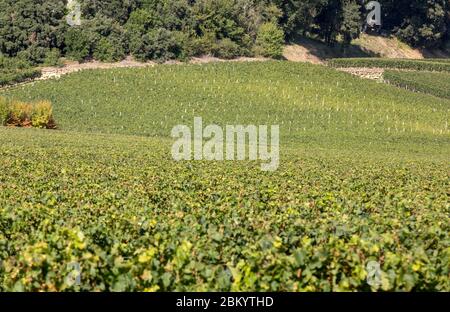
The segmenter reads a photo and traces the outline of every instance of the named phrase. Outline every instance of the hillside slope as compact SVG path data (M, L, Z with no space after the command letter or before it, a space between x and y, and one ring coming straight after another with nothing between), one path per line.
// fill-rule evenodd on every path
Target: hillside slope
M322 63L331 58L348 57L372 57L417 59L430 58L450 58L450 48L429 50L425 49L415 49L402 42L395 38L391 37L378 36L366 34L362 34L360 37L352 42L351 46L344 48L338 44L334 47L330 47L321 42L314 40L304 38L300 38L286 46L283 55L287 60L294 61L317 63Z
M359 79L323 66L286 62L254 62L250 63L215 63L200 65L165 65L153 67L126 69L88 70L65 76L58 80L43 81L10 90L3 94L25 100L49 99L53 102L55 117L61 129L75 131L85 131L167 137L175 124L192 124L194 116L202 116L205 123L230 124L280 124L283 142L295 143L306 138L320 138L327 142L346 140L363 144L367 141L384 141L388 137L421 140L428 137L430 141L442 139L449 131L446 127L448 119L447 111L450 101L437 99L431 96L415 94L389 86Z
M450 291L448 275L450 231L448 220L448 176L450 141L448 126L450 101L360 79L323 66L286 62L256 62L252 63L219 63L199 65L172 65L127 69L86 70L51 80L37 82L0 93L18 99L51 99L60 131L0 128L0 257L0 291L7 291L406 291ZM193 116L202 116L205 124L279 124L281 131L281 160L276 172L261 172L258 161L174 161L171 156L170 128L178 124L192 126ZM380 263L380 282L368 284L367 265L370 260ZM80 284L67 283L73 262L81 268Z

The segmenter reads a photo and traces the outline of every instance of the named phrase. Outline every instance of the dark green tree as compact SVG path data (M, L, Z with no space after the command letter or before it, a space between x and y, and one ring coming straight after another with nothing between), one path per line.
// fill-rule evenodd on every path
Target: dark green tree
M0 52L8 56L16 56L20 51L24 51L31 47L35 51L29 53L34 54L38 51L43 49L62 48L63 44L64 34L67 28L64 20L65 12L65 1L61 0L2 0L0 3Z
M358 37L361 31L361 27L363 23L361 12L361 5L355 0L344 0L342 11L342 19L341 23L340 32L342 36L344 44L350 44L352 40Z

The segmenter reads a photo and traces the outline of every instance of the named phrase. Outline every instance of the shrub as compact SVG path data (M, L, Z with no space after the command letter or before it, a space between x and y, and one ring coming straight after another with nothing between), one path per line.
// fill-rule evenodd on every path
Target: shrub
M5 71L0 70L0 86L18 83L31 79L39 77L41 75L41 71L38 69L25 69L21 70Z
M40 74L40 70L32 68L30 62L24 59L7 57L0 55L0 86L11 84L23 81L32 78L38 77Z
M157 17L153 11L142 9L137 9L131 13L130 17L125 25L126 31L130 34L137 34L141 35L145 34L148 30L157 26L161 26L158 20L159 20L158 15Z
M31 127L40 128L55 129L56 125L53 118L52 104L48 101L40 101L33 103L29 103L18 101L7 102L8 100L0 96L0 125L4 125L16 127Z
M31 126L31 119L32 105L24 102L17 101L13 101L9 106L9 112L7 120L7 126L23 127L27 127Z
M170 31L160 28L155 30L151 30L140 39L136 36L130 44L130 49L133 56L142 61L151 60L162 62L172 59L178 58L182 52L181 46L174 35Z
M2 126L6 124L6 122L8 115L8 104L7 100L3 97L0 97L0 125Z
M110 62L122 60L125 56L125 52L122 47L118 44L114 44L109 38L102 38L95 47L93 55L95 59L105 62Z
M189 57L190 56L212 55L213 53L214 47L216 43L216 39L214 33L208 32L202 35L204 36L196 37L192 38L192 40L188 42L187 47Z
M28 63L31 64L43 64L47 54L50 50L46 48L35 45L32 45L27 49L18 53L17 56L18 59Z
M85 33L88 43L90 56L101 61L110 62L122 60L125 56L126 52L127 44L126 44L124 28L114 20L101 16L97 16L93 19L88 21L81 27Z
M5 55L0 54L0 70L22 69L26 69L31 67L31 65L28 61L15 57L16 58L9 57L3 56Z
M112 61L113 47L112 45L107 38L102 38L98 43L95 48L94 51L94 58L101 61Z
M86 59L90 54L91 44L89 38L86 33L79 28L72 28L68 30L65 36L66 52L67 57L74 60L78 61L82 61Z
M214 46L212 51L214 56L226 59L231 59L236 57L240 55L240 49L239 45L234 42L230 39L228 37L217 42Z
M47 66L61 66L62 64L60 60L61 54L59 50L57 49L52 49L48 51L47 50L43 64Z
M244 36L244 41L239 43L234 41L229 38L226 38L218 40L215 35L211 32L206 32L202 37L196 37L192 38L182 45L186 50L188 56L194 56L211 55L217 57L227 59L231 59L243 55L250 55L248 47L252 45L248 43L249 39Z
M48 101L42 101L35 103L32 108L31 117L32 126L36 128L48 128L50 124L51 125L54 124L52 114L53 112L51 103Z
M276 24L271 22L261 25L258 33L256 43L255 53L266 57L279 58L281 57L283 53L284 35L283 30Z
M174 41L177 45L177 59L182 60L187 60L188 57L191 56L189 49L189 44L192 40L189 35L181 31L171 31L172 36Z

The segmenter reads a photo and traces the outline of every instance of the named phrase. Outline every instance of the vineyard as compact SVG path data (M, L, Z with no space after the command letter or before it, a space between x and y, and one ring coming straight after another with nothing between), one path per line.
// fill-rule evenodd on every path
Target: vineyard
M395 59L373 58L345 58L341 59L331 59L328 64L333 67L340 68L357 67L378 68L401 69L409 70L426 71L450 72L450 61L447 59L427 59L423 60L407 59Z
M426 93L434 95L440 97L450 99L450 73L443 73L421 72L403 72L390 70L384 72L384 80L391 84L413 91Z
M450 145L449 118L450 100L358 78L323 66L273 61L247 63L215 63L203 65L162 65L145 68L82 71L54 80L41 81L3 91L0 96L24 102L51 101L59 130L0 128L0 291L415 291L450 291L449 159ZM196 161L176 162L172 160L170 130L177 124L192 125L195 116L201 116L206 124L280 125L281 156L280 167L276 172L261 172L255 161L218 162ZM368 284L367 264L375 260L381 267L379 284ZM69 280L75 262L80 268L80 283Z
M279 124L283 143L294 143L308 138L328 145L331 140L355 140L364 145L369 140L385 140L386 136L421 139L425 136L434 140L434 135L442 139L449 134L447 110L450 102L355 78L345 74L319 66L286 62L255 62L251 63L215 63L203 65L165 65L152 68L99 70L89 70L72 74L55 81L46 81L4 92L9 97L27 102L45 99L52 102L55 119L62 130L102 133L170 137L171 128L178 124L192 124L194 117L201 116L206 124Z

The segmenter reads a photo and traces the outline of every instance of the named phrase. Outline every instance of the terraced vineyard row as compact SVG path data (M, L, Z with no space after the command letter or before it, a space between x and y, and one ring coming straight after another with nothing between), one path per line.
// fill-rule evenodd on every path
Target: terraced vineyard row
M450 99L450 73L441 73L419 72L402 72L390 70L384 72L384 79L389 83L400 87L405 88L411 91L421 92L431 94L440 97Z
M414 70L423 71L427 71L450 72L450 63L448 60L440 59L425 59L421 60L407 59L394 59L372 58L343 58L341 59L333 59L328 62L330 66L339 68L340 67L356 67L379 68L399 69Z

